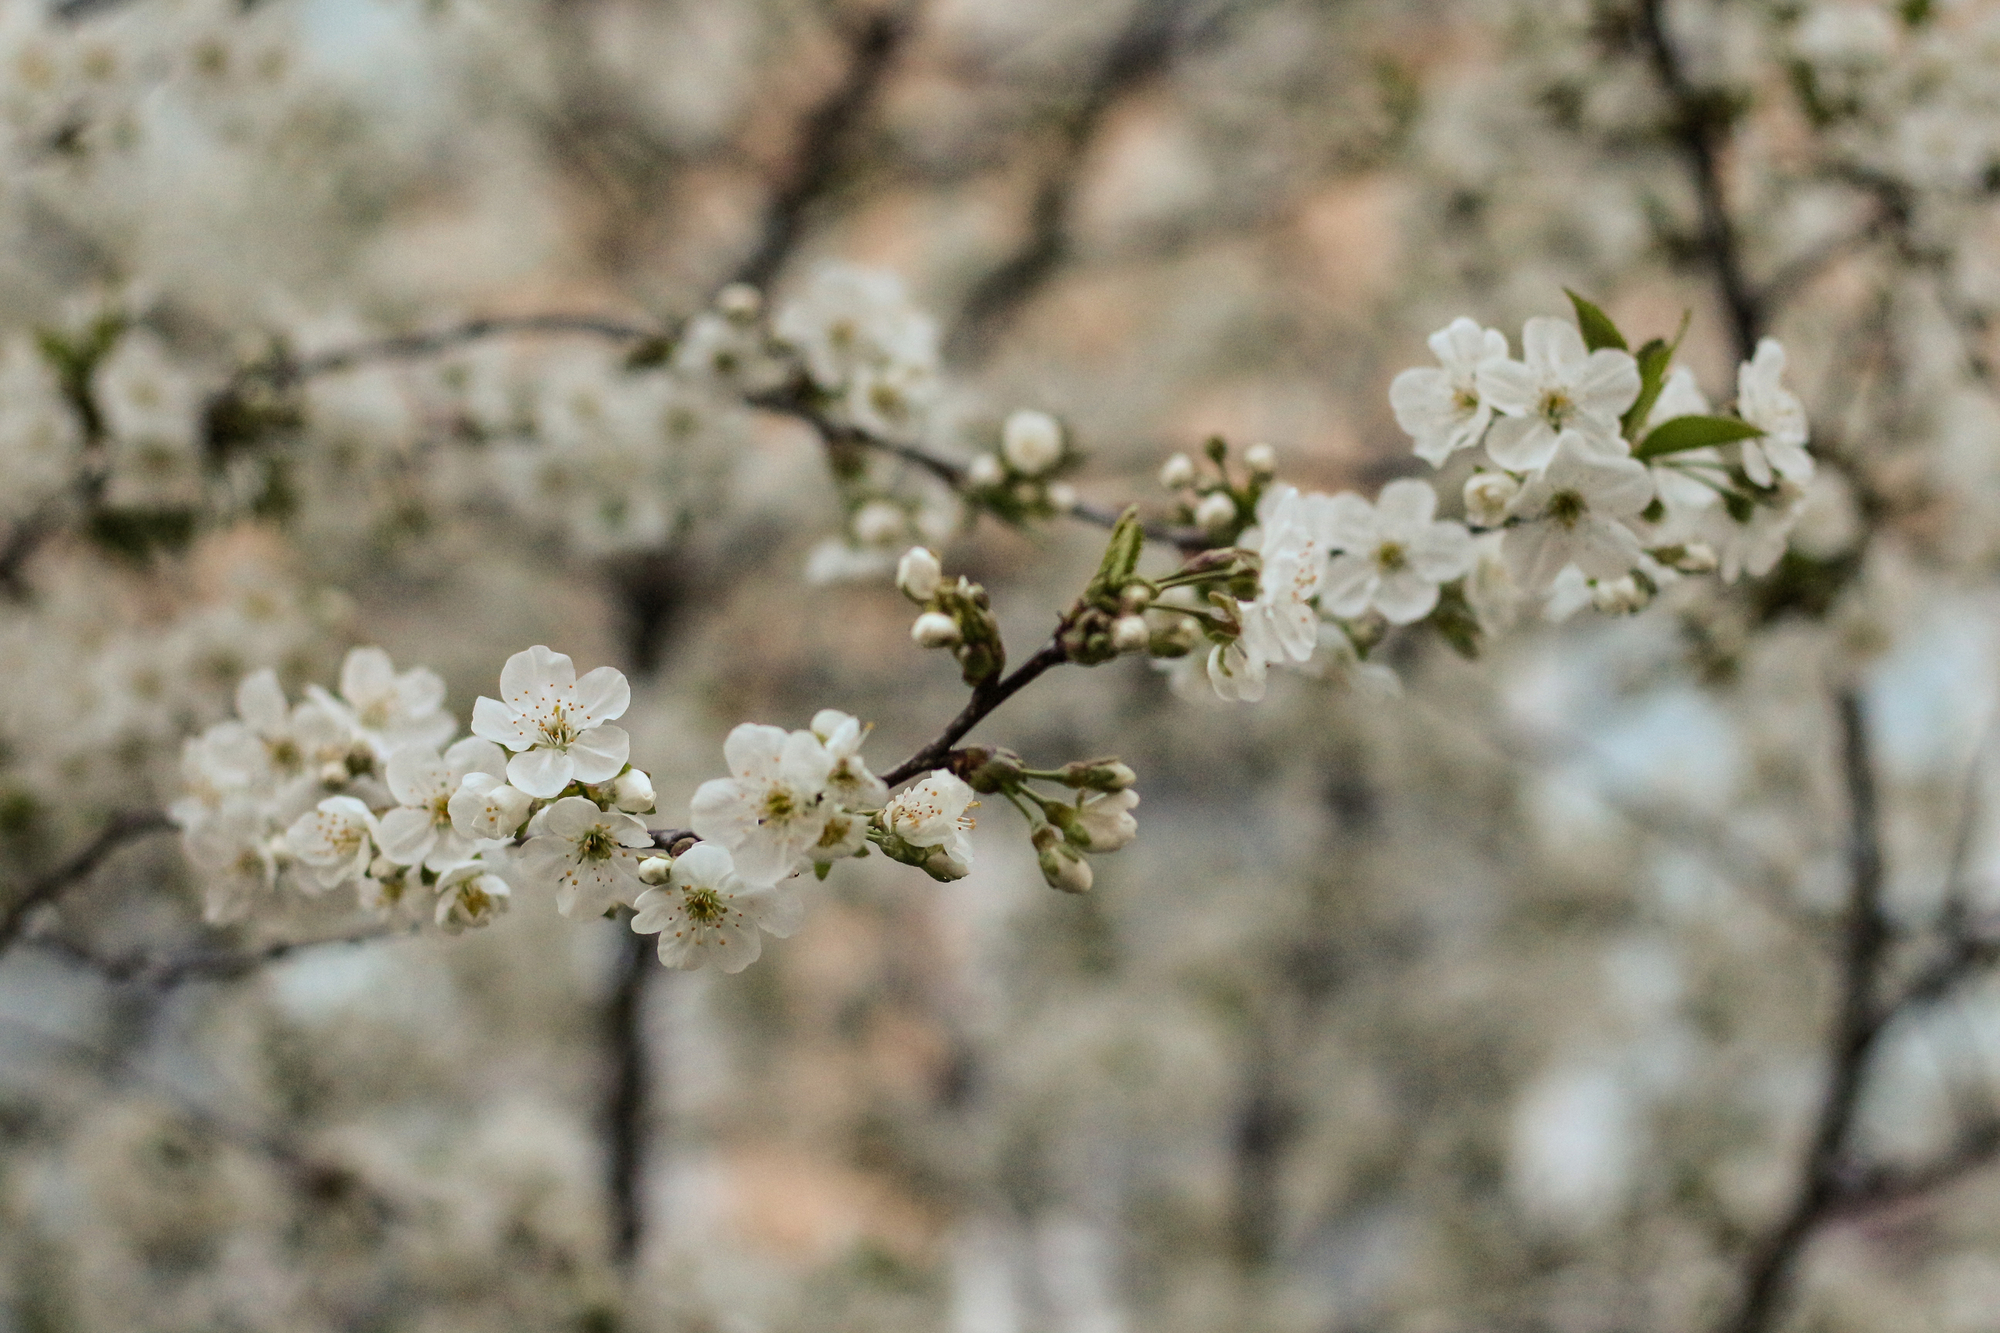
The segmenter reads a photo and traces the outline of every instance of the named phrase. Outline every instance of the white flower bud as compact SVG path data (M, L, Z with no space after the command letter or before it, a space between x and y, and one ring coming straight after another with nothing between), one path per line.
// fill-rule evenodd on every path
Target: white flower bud
M873 500L863 505L852 518L852 530L855 537L863 546L876 547L885 546L904 536L908 529L908 517L900 507L886 500Z
M1712 572L1718 567L1719 561L1714 548L1706 543L1690 543L1684 549L1680 558L1674 562L1674 567L1681 572L1691 574L1700 574Z
M1045 825L1036 832L1032 840L1038 852L1038 864L1049 886L1062 892L1080 894L1089 892L1094 882L1093 872L1088 862L1066 842L1059 830Z
M1468 518L1475 526L1496 527L1505 521L1508 507L1520 491L1520 482L1507 472L1487 471L1473 474L1465 483L1463 497Z
M941 612L932 611L919 615L913 625L910 637L920 646L926 648L943 648L956 645L961 639L960 628L952 617Z
M966 476L969 484L976 488L987 489L1000 485L1006 478L1005 468L998 457L990 453L981 453L974 458L968 467Z
M1227 494L1216 492L1203 497L1195 507L1194 516L1195 525L1209 532L1219 532L1230 526L1236 518L1237 510L1234 500Z
M405 868L386 856L379 855L369 864L368 875L378 881L390 881L402 874Z
M467 774L446 805L454 829L462 836L473 839L511 838L527 815L532 799L527 793L490 774L476 771Z
M610 787L613 803L618 810L634 814L645 813L653 809L656 799L655 791L648 774L636 768L630 768L615 779Z
M1597 582L1592 589L1591 598L1594 609L1605 614L1629 614L1643 608L1650 599L1631 574L1616 579Z
M762 296L756 287L746 283L733 283L721 289L715 300L715 308L726 317L736 323L748 323L758 316L762 308Z
M1140 801L1137 792L1128 788L1092 797L1080 803L1075 822L1086 835L1088 850L1094 853L1116 852L1126 846L1136 837L1138 830L1136 820L1130 812Z
M1046 492L1048 501L1052 508L1061 513L1066 513L1074 509L1078 501L1078 495L1074 487L1068 483L1058 481L1048 485Z
M667 883L671 872L672 859L662 856L655 856L642 859L639 863L637 872L641 881L651 886L659 886Z
M1262 477L1269 477L1276 473L1276 457L1274 448L1267 443L1258 443L1250 446L1245 450L1244 457L1245 464L1252 474Z
M1192 460L1185 453L1177 453L1169 457L1163 465L1159 477L1161 485L1166 489L1173 490L1184 488L1192 484L1196 478L1196 469Z
M917 546L906 552L899 562L896 578L899 590L916 602L926 602L937 593L942 581L942 568L937 556L925 547Z
M1015 471L1028 476L1038 475L1055 465L1063 455L1063 431L1055 418L1044 412L1025 409L1013 412L1006 420L1002 434L1002 452L1007 462Z
M1119 617L1113 624L1111 634L1113 647L1120 653L1134 653L1144 651L1150 644L1151 634L1149 626L1142 615L1132 614Z
M319 773L320 781L326 786L336 786L344 784L351 775L345 761L330 761L322 765Z

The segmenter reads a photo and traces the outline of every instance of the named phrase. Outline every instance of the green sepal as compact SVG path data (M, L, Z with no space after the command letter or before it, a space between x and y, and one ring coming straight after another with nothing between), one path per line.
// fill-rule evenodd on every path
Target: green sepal
M1699 448L1721 445L1757 437L1765 434L1763 430L1738 418L1711 416L1687 416L1674 418L1653 429L1633 451L1633 457L1642 461Z
M1099 568L1084 593L1085 601L1110 606L1115 605L1126 584L1133 580L1145 539L1137 505L1131 505L1122 513L1114 526Z
M1440 589L1439 601L1427 619L1432 626L1459 655L1468 660L1475 660L1480 656L1482 633L1477 616L1464 592L1463 578L1443 585Z

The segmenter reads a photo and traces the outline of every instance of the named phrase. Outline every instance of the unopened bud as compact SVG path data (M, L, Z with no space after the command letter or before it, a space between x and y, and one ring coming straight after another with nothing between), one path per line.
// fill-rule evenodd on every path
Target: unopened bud
M656 794L648 774L636 768L629 768L615 779L611 785L612 802L618 810L632 814L647 813L655 807Z
M762 296L757 288L747 283L732 283L722 289L715 298L715 309L733 322L747 323L755 319L762 310Z
M900 507L886 500L873 500L861 506L852 519L852 530L856 539L865 546L876 547L890 544L908 531L908 517Z
M659 886L668 883L673 862L670 858L661 856L646 857L640 861L637 870L638 875L642 882L652 886Z
M1112 645L1120 653L1135 653L1144 651L1149 647L1151 639L1150 627L1142 614L1130 614L1119 617L1112 626Z
M319 773L320 781L327 786L334 786L344 784L350 776L349 768L344 761L328 761L321 766Z
M988 489L998 486L1004 482L1006 475L1005 469L998 457L990 453L981 453L972 460L967 469L966 477L969 484L976 488Z
M1074 487L1068 483L1059 481L1047 485L1046 494L1049 505L1059 513L1067 513L1075 508L1079 497Z
M1133 614L1143 611L1152 604L1154 597L1153 589L1143 583L1129 583L1119 592L1119 609L1128 614Z
M1006 420L1002 434L1002 452L1007 462L1015 471L1028 476L1040 475L1059 462L1064 452L1062 428L1055 418L1044 412L1025 409L1013 412Z
M964 780L977 792L987 794L1002 792L1019 783L1024 775L1024 763L1018 754L1006 748L981 745L966 747L957 768Z
M923 613L914 622L911 632L912 639L921 647L934 649L955 646L961 639L961 631L955 619L941 612L932 611Z
M1690 543L1684 549L1679 559L1674 562L1674 567L1681 572L1691 574L1701 574L1714 571L1720 562L1713 548L1705 543Z
M1186 454L1176 453L1168 458L1162 466L1159 476L1160 483L1165 489L1176 490L1192 485L1197 475L1195 465Z
M1506 472L1487 471L1473 474L1465 483L1463 497L1468 519L1476 526L1497 527L1505 521L1508 508L1520 490L1520 483Z
M1193 516L1196 526L1210 532L1220 532L1233 524L1237 515L1237 507L1232 497L1219 491L1203 497L1195 507Z
M379 881L391 881L403 874L405 868L384 855L377 855L368 867L368 875Z
M1250 445L1244 452L1244 463L1252 474L1262 477L1269 477L1276 473L1276 457L1274 448L1266 442Z
M897 570L897 586L905 595L918 602L927 602L937 593L942 581L942 569L938 557L925 547L913 547L902 557Z
M1136 775L1130 767L1115 757L1072 761L1058 771L1057 781L1068 787L1104 791L1117 791L1132 787L1136 782Z
M1038 864L1049 886L1062 892L1080 894L1089 892L1093 884L1093 874L1089 864L1065 839L1063 834L1053 826L1045 825L1036 830L1032 840L1038 854Z
M1604 614L1628 614L1643 608L1650 600L1650 596L1630 574L1616 579L1599 582L1592 587L1592 602L1595 609Z

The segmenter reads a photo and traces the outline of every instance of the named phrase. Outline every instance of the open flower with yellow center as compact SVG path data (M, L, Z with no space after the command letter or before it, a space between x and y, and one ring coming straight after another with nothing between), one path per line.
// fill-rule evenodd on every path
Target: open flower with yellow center
M760 956L762 931L782 939L794 933L804 912L801 897L787 889L746 884L727 850L705 841L692 847L674 861L666 885L646 889L637 901L631 927L638 934L658 934L658 954L664 965L691 970L712 962L725 973L737 973Z
M934 848L935 869L927 857L925 868L940 878L962 878L970 870L971 844L967 835L976 822L969 812L976 805L974 789L948 770L935 770L891 799L879 816L883 830L916 848Z
M472 726L475 735L515 752L505 769L510 783L531 796L546 799L558 796L572 781L592 784L610 781L626 766L630 739L621 728L605 724L623 715L630 703L630 688L624 676L614 668L600 667L577 679L570 657L539 645L508 658L501 675L501 700L481 696L475 703Z
M1322 606L1334 616L1351 619L1376 609L1392 624L1407 624L1422 619L1437 605L1440 585L1469 571L1473 560L1472 537L1461 523L1435 520L1436 494L1425 481L1401 478L1385 485L1373 506L1359 495L1344 493L1333 498L1337 513L1332 543L1341 553L1332 560L1322 587Z
M378 647L358 647L350 650L343 661L337 698L318 686L308 686L307 697L357 731L379 760L385 761L395 750L407 744L441 745L456 729L457 723L443 708L445 682L433 671L420 667L397 673L388 654Z
M556 885L558 912L567 917L595 917L618 905L631 903L646 888L638 873L639 861L654 851L652 837L638 818L621 812L603 810L585 796L569 796L553 802L538 819L541 831L526 842L519 857L523 872L534 882Z
M313 872L314 884L305 886L311 889L329 889L364 875L375 855L374 838L377 828L375 817L361 800L347 796L333 796L320 801L316 808L300 816L288 829L284 840L289 851Z
M1485 362L1478 368L1477 385L1481 397L1502 415L1487 433L1487 452L1496 465L1515 472L1539 470L1554 456L1560 434L1572 429L1612 446L1619 438L1619 418L1637 398L1641 385L1636 361L1629 353L1608 347L1588 352L1577 328L1561 318L1537 317L1527 320L1523 332L1523 362L1501 359Z
M386 766L386 780L399 806L380 815L382 853L404 867L422 864L436 872L468 859L474 852L470 841L453 827L450 805L466 775L477 772L497 780L505 773L506 755L497 744L477 737L461 739L441 756L431 745L407 745L391 755Z
M1390 385L1390 401L1399 425L1416 440L1416 454L1438 467L1454 452L1478 444L1493 416L1493 406L1478 392L1478 370L1488 362L1506 360L1509 352L1504 335L1497 330L1487 329L1462 316L1429 337L1429 345L1441 364L1439 368L1410 368L1398 374Z
M458 934L465 929L489 924L509 907L510 889L506 881L491 872L490 867L479 861L468 861L448 870L438 881L438 897L434 915L435 923L448 934Z
M1640 542L1626 521L1635 519L1655 497L1652 479L1643 463L1605 451L1579 432L1565 431L1545 472L1527 481L1508 509L1518 525L1505 530L1502 557L1518 585L1531 592L1544 592L1564 568L1573 563L1590 579L1615 579L1630 571L1642 557Z
M787 732L779 727L746 723L734 728L724 743L725 758L732 776L707 782L698 789L690 805L693 831L706 842L716 843L732 855L735 872L751 885L770 885L790 875L819 841L837 804L827 791L836 759L811 731Z

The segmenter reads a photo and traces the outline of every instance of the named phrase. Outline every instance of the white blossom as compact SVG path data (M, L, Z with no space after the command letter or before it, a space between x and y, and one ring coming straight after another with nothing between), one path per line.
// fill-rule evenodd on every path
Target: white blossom
M1438 602L1440 585L1467 572L1473 559L1470 533L1459 522L1435 520L1436 494L1426 482L1408 478L1388 482L1373 505L1351 492L1332 497L1331 545L1341 553L1333 558L1325 576L1321 602L1330 615L1353 619L1375 608L1392 624L1409 624L1428 615Z
M488 925L508 908L512 891L506 881L481 862L472 861L460 864L446 871L437 882L438 896L434 914L435 924L449 934L457 934L467 928Z
M942 568L937 556L926 547L915 546L905 553L898 565L896 579L899 590L916 602L925 602L935 595L942 583Z
M440 745L456 728L456 722L442 709L446 685L434 671L420 667L397 673L387 652L375 647L357 647L346 653L340 674L338 699L317 686L308 686L307 697L349 723L379 759L384 760L405 744Z
M745 883L726 849L702 841L674 859L666 885L647 888L638 899L630 927L635 933L659 935L658 951L662 964L681 969L696 969L712 961L724 973L737 973L760 957L762 932L784 939L794 933L803 916L803 900L789 889Z
M298 817L285 834L286 846L299 861L311 868L318 887L326 890L364 875L375 856L376 818L362 801L345 795L325 798L312 810Z
M622 729L606 724L623 715L630 702L630 689L623 674L608 666L594 669L578 680L570 657L539 645L509 657L500 676L502 700L481 696L474 705L473 733L516 752L506 765L509 782L534 797L549 798L559 795L572 780L592 785L614 778L627 762L630 739Z
M505 772L506 755L497 744L480 738L465 738L452 745L441 757L432 745L408 744L391 755L386 766L386 781L399 806L383 813L379 818L382 854L398 865L422 865L436 872L468 859L472 852L471 840L456 830L449 806L466 776L477 772L498 781Z
M846 810L877 810L888 800L888 786L871 771L858 752L869 731L855 717L833 709L824 709L814 715L810 731L822 744L831 760L825 786L828 797Z
M1545 471L1527 481L1509 509L1520 525L1507 529L1502 549L1511 574L1525 590L1544 592L1563 568L1573 563L1589 578L1614 578L1629 572L1642 556L1638 540L1625 520L1636 517L1653 499L1652 482L1643 463L1606 452L1577 431L1565 431Z
M1561 319L1534 316L1524 324L1522 362L1503 359L1482 362L1477 375L1479 394L1503 416L1492 424L1486 438L1487 454L1497 466L1513 471L1531 471L1545 466L1556 452L1558 439L1565 431L1576 431L1609 446L1619 439L1619 416L1636 400L1641 384L1636 361L1629 353L1608 347L1588 352L1577 327Z
M1439 467L1453 452L1476 445L1486 431L1494 410L1479 388L1479 370L1488 362L1507 360L1508 350L1505 336L1497 330L1484 328L1463 316L1429 337L1429 344L1442 368L1409 368L1398 374L1390 385L1390 401L1399 425L1416 440L1416 455Z
M1002 453L1006 461L1016 472L1028 476L1038 476L1059 462L1065 450L1061 424L1047 413L1024 408L1010 414L1002 427Z
M1186 454L1176 453L1168 458L1162 466L1159 476L1160 484L1165 488L1171 490L1182 489L1194 483L1197 474L1194 463Z
M537 817L539 824L520 852L521 871L536 882L556 885L558 911L565 916L596 917L616 906L631 903L644 887L638 875L641 848L650 853L654 840L639 819L621 812L603 810L585 796L569 796L556 800Z
M472 841L512 838L527 818L533 798L496 775L475 770L466 774L447 802L447 812L455 830L462 838Z
M616 809L636 815L647 813L656 806L656 793L649 775L638 768L629 768L612 780L610 796Z
M1128 787L1113 792L1093 793L1080 800L1075 817L1076 824L1086 835L1085 849L1094 853L1116 852L1127 845L1138 835L1137 821L1130 812L1139 802L1139 796L1135 789Z
M1807 419L1802 403L1782 382L1787 359L1783 347L1775 339L1760 339L1752 359L1738 367L1738 411L1744 420L1766 432L1761 436L1741 442L1744 473L1760 487L1772 486L1774 475L1801 486L1813 475L1814 462L1805 447L1809 437Z
M976 822L968 811L977 804L972 787L947 770L935 770L894 796L883 809L879 819L882 829L914 847L938 849L924 867L941 878L960 878L970 871L971 845L967 835Z
M1719 504L1704 514L1696 534L1714 551L1719 577L1726 583L1734 583L1744 572L1754 577L1768 573L1783 556L1793 528L1803 510L1804 492L1781 480L1777 504L1755 504L1745 519L1739 520L1729 512L1728 506Z
M1469 520L1478 526L1492 528L1504 522L1508 507L1520 490L1520 480L1510 473L1499 471L1480 471L1469 476L1463 488L1463 501Z
M819 841L832 810L826 790L835 759L811 731L787 732L780 727L745 723L733 729L724 744L725 759L732 776L703 783L691 802L692 830L705 841L716 843L731 853L736 871L750 884L769 885L791 874L803 856Z

